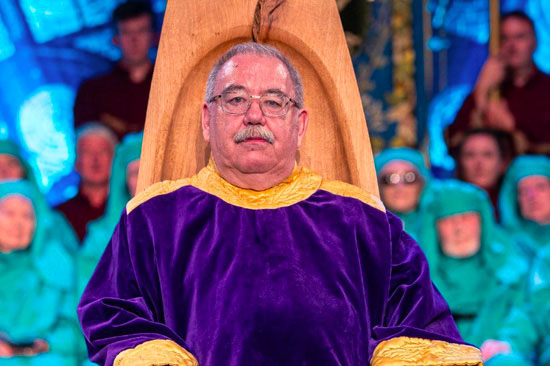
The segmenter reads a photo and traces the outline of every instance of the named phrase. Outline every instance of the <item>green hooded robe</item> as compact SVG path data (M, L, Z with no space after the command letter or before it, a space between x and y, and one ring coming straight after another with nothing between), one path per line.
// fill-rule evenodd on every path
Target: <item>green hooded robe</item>
M61 240L52 234L55 228L56 222L51 210L33 184L26 180L0 183L0 200L14 194L23 196L30 200L34 208L36 219L36 226L33 238L28 248L7 253L0 252L0 296L1 311L0 320L0 336L12 344L28 344L38 339L45 340L49 345L49 351L35 356L16 356L8 358L0 358L0 366L53 365L57 366L76 365L76 340L80 331L76 317L76 310L74 306L74 259Z
M535 156L525 155L515 159L506 172L499 196L499 210L502 224L507 231L517 239L526 255L530 258L534 258L539 250L545 247L550 247L550 225L541 225L533 221L523 218L520 213L518 203L518 195L517 186L521 179L530 176L538 175L550 178L550 159L545 156Z
M423 214L429 204L428 202L430 195L426 194L429 190L429 188L432 178L431 172L426 166L422 153L416 150L408 148L390 148L382 151L375 158L375 162L376 172L378 176L384 167L389 163L393 161L404 161L413 165L418 171L423 180L424 185L420 195L418 204L415 210L406 213L393 211L403 222L406 232L410 234L413 238L418 239L418 235L422 227L423 218Z
M529 265L517 247L495 223L493 210L487 195L483 190L470 184L454 180L433 182L430 190L431 202L428 212L425 216L419 242L427 257L433 282L448 302L460 332L464 340L479 347L485 340L496 336L503 320L512 306L524 297L524 281ZM480 250L475 254L466 258L456 258L445 255L441 249L436 223L439 219L469 212L479 213L481 220Z

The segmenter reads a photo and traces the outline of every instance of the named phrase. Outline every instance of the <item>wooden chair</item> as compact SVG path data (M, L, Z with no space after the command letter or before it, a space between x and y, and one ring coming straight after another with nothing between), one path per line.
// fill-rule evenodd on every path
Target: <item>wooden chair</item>
M139 191L156 182L169 179L177 179L193 175L207 163L210 149L203 140L200 121L207 76L217 59L232 46L238 43L250 41L253 28L258 41L277 47L290 59L302 76L304 85L305 105L309 111L310 121L304 142L297 157L300 165L307 167L328 179L348 182L378 196L378 189L370 143L361 100L335 0L209 0L202 1L170 0L167 6L148 107L138 185Z

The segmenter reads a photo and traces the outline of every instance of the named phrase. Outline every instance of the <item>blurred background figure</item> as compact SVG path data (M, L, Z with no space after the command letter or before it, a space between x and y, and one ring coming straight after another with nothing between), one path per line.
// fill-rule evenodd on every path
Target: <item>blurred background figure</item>
M426 207L426 195L424 194L429 188L431 178L431 174L425 163L424 158L421 152L408 148L391 148L383 151L375 157L375 161L376 169L379 180L379 185L381 197L387 209L394 213L402 219L406 231L417 240L423 219L422 215Z
M501 189L499 201L499 207L502 225L517 239L526 254L531 258L537 255L538 251L545 247L550 247L550 159L544 156L520 156L513 161L506 174Z
M488 58L477 80L473 93L466 99L453 124L448 127L448 136L452 146L456 145L466 130L473 127L493 127L510 133L514 138L519 152L550 153L550 111L547 107L547 102L550 98L550 77L539 70L535 65L533 57L537 44L534 22L522 11L515 11L502 15L500 25L501 42L499 55ZM502 98L490 97L495 91L499 92Z
M419 237L419 243L427 257L433 282L447 301L462 336L466 342L479 346L487 339L496 337L503 320L512 306L519 302L523 295L524 281L528 267L527 262L515 245L495 223L491 206L486 193L473 185L453 180L432 184L429 195L432 195L429 212L424 218L424 225Z
M75 344L80 331L76 318L74 307L74 266L72 257L55 235L55 223L50 210L41 196L31 182L20 180L0 184L0 283L0 303L2 307L0 319L0 365L20 366L31 365L76 365Z
M74 119L76 128L89 121L100 121L111 129L120 140L126 133L142 131L144 127L148 97L152 79L153 65L149 57L149 51L157 42L158 37L154 29L154 15L150 3L142 1L128 1L118 5L113 14L113 22L116 32L112 42L120 48L122 56L111 72L86 81L79 87L74 107Z
M498 211L497 207L498 203L498 195L505 171L512 159L513 153L513 142L505 132L491 128L480 128L466 131L460 143L453 152L454 157L457 164L456 171L456 175L458 179L475 185L481 188L488 194L494 209L497 221L499 221Z
M77 299L79 299L95 269L113 233L114 228L119 220L127 202L135 195L139 166L143 134L128 134L123 141L117 146L112 166L112 173L110 183L109 194L104 215L98 219L89 223L87 233L77 257L76 267L77 271ZM81 335L79 346L79 358L87 358L87 351L84 339Z
M19 146L10 140L0 140L0 182L13 180L26 179L30 181L34 184L37 184L31 168L23 158Z
M550 364L550 248L545 248L540 254L532 269L529 279L527 296L526 301L514 308L506 319L499 334L499 340L490 340L484 343L482 348L484 359L490 360L485 365L490 366L546 366Z
M82 245L77 261L78 290L79 294L83 291L97 264L112 234L117 222L118 222L127 202L135 195L138 174L142 140L143 134L128 134L123 142L117 147L112 166L112 174L110 182L109 195L107 202L105 214L100 218L88 224L88 233Z
M56 209L65 215L66 219L70 222L80 241L84 239L88 222L97 219L103 215L105 211L106 202L109 191L109 181L111 173L111 166L115 147L117 143L116 137L112 131L101 124L92 122L81 126L77 132L75 169L80 175L79 189L77 195L71 199L57 206Z

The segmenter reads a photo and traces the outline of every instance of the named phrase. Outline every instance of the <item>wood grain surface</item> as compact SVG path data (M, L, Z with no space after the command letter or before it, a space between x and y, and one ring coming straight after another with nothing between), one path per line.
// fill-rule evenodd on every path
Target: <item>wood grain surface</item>
M233 45L251 40L256 0L220 0L198 1L168 0L148 107L138 185L139 191L156 182L169 179L177 179L193 175L207 163L209 150L202 137L200 118L208 74L219 57ZM304 142L297 157L299 163L319 173L327 179L341 180L355 185L378 196L378 188L368 133L356 80L335 0L287 0L273 12L271 25L263 18L258 41L277 47L290 59L302 76L304 85L305 105L309 112L310 121Z

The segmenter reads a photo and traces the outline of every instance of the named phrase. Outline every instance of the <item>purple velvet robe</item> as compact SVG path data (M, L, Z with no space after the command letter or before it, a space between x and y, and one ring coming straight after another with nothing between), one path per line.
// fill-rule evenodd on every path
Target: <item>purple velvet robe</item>
M369 365L375 347L383 340L403 336L463 343L445 301L432 284L424 255L411 237L404 232L400 219L356 198L332 193L320 185L306 198L285 207L262 209L244 208L190 185L184 185L172 192L154 196L139 205L128 214L124 212L109 244L80 302L78 311L92 361L109 366L120 352L150 340L161 339L172 340L193 354L201 366L340 365L352 366Z

